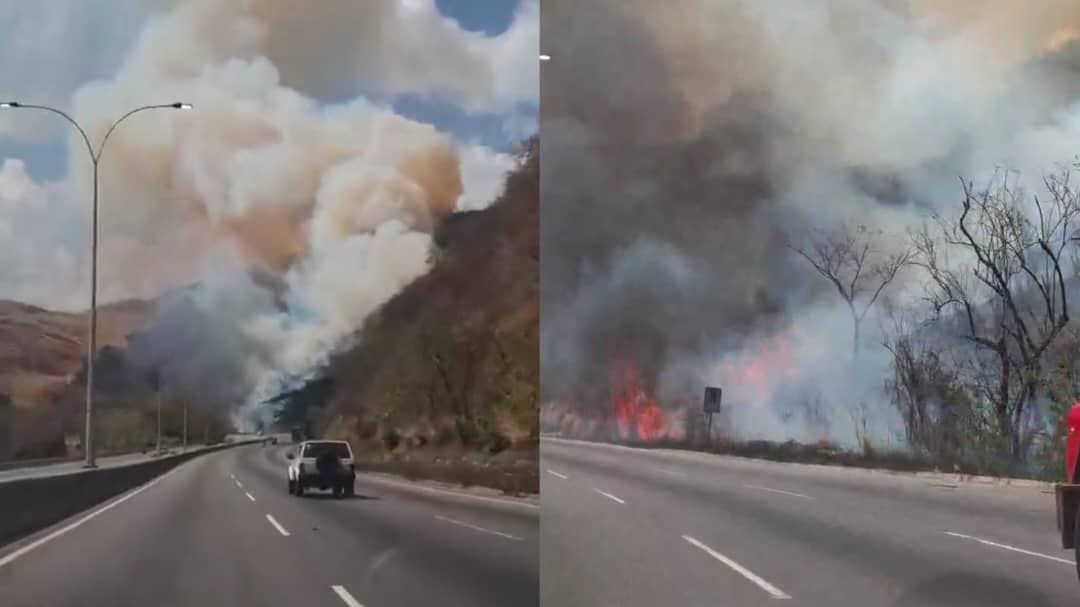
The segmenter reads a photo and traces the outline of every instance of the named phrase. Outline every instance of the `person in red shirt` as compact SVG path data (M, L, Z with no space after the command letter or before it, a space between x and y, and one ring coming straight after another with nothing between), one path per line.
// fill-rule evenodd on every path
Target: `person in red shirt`
M1066 449L1066 477L1069 483L1077 483L1079 479L1077 477L1077 461L1080 454L1080 399L1072 407L1067 414L1066 419L1067 440Z

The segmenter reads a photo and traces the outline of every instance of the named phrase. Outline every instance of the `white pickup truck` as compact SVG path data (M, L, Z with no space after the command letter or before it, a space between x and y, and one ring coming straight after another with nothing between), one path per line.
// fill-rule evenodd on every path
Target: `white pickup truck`
M313 488L324 490L332 490L335 497L352 497L355 491L355 467L350 444L346 441L310 440L300 443L295 453L289 452L287 457L290 461L288 468L288 486L290 495L303 496L306 489Z

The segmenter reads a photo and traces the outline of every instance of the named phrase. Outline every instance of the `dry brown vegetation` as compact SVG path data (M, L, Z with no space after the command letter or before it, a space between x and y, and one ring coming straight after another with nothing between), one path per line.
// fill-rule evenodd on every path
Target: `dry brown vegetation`
M83 423L82 406L73 395L72 385L84 366L86 342L88 331L88 314L57 312L15 302L0 302L0 461L11 459L58 457L71 454L70 445L65 443L65 436L80 435ZM150 320L154 303L142 301L127 301L101 306L98 311L99 344L103 347L122 348L130 334L144 327Z
M0 301L0 392L8 396L16 407L29 408L49 401L48 396L68 382L79 370L83 363L88 332L88 314L57 312L15 302ZM144 301L126 301L100 307L98 311L98 332L99 348L108 345L123 346L128 336L147 325L153 310L153 303Z
M520 480L522 471L535 473L538 430L539 342L539 146L534 139L522 150L520 167L508 177L504 195L486 210L453 215L438 229L432 251L433 269L392 298L363 328L356 345L335 357L330 367L336 394L321 421L328 435L347 438L377 466L388 467L393 462L411 475L437 476L442 480L498 486L510 491L529 489L530 482ZM487 466L496 466L500 473L466 471L478 464L471 459L476 453L488 453ZM509 483L482 480L507 474L519 479Z

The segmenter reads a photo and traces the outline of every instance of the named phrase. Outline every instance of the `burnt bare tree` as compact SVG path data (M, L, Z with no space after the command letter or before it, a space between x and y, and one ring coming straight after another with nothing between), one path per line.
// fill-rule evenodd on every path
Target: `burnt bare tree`
M939 459L956 459L970 444L970 431L976 426L967 385L962 381L961 364L953 355L953 349L936 337L927 323L917 321L913 310L901 310L891 316L893 326L884 332L883 345L892 356L891 375L885 382L886 391L903 419L906 443L911 447L933 455Z
M981 190L969 182L964 182L960 216L952 221L936 215L936 236L926 227L914 236L919 266L924 269L930 280L927 299L937 320L956 329L958 335L974 346L973 388L977 398L988 404L999 443L1015 461L1024 457L1026 440L1024 422L1028 406L1036 399L1043 379L1046 353L1070 321L1066 273L1070 270L1068 256L1076 238L1080 201L1070 181L1070 171L1062 170L1043 179L1045 194L1029 197L1011 181L1011 173L999 170Z
M879 231L871 231L862 225L854 226L844 223L832 230L818 229L812 230L804 246L789 245L789 248L801 256L824 278L832 284L849 309L853 327L852 356L857 357L860 345L862 324L868 313L888 286L896 277L902 268L910 263L913 252L907 249L891 254L885 253L878 244L883 234Z

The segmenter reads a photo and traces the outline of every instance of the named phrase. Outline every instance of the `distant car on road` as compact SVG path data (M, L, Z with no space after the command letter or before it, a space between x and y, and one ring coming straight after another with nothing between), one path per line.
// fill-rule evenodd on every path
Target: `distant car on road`
M322 490L332 490L335 497L353 496L355 491L355 467L350 444L346 441L311 440L300 443L296 451L288 453L287 457L290 461L288 468L288 486L290 495L303 496L305 489L316 488Z

